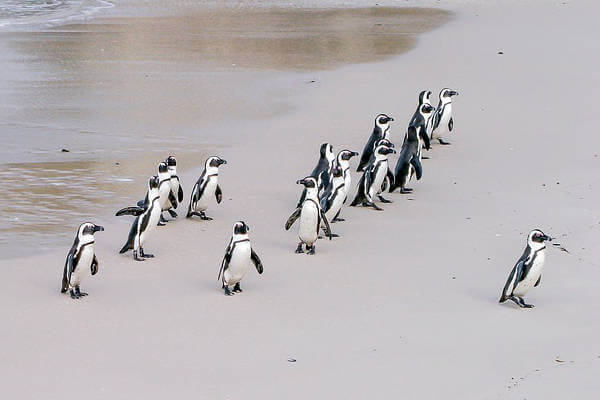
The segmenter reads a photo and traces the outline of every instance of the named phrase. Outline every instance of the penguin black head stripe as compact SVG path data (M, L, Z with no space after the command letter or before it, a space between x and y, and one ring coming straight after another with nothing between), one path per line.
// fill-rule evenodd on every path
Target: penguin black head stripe
M237 222L236 222L233 229L233 233L236 234L247 234L250 229L248 225L243 221L239 221Z
M166 162L161 162L160 164L159 162L158 169L159 173L167 173L168 171L168 167Z
M339 155L341 158L341 159L346 161L351 159L353 156L357 156L360 154L357 152L346 150L342 150Z
M301 184L307 188L314 188L317 186L317 182L315 178L311 176L309 176L295 182L298 184Z
M432 93L432 92L428 90L423 90L419 95L419 105L430 102L429 101L429 99Z
M336 166L332 169L332 175L335 177L341 177L342 175L342 169L340 167Z
M384 125L394 120L393 118L385 114L380 114L376 117L376 121L378 125Z
M423 114L427 114L432 112L433 110L434 112L434 107L429 104L423 104L421 107L421 111Z
M218 167L223 164L227 164L227 161L217 156L211 156L207 161L207 165L213 167Z
M158 187L159 183L159 179L157 175L155 175L149 179L149 183L148 184L150 189L153 189Z
M448 88L443 88L440 94L440 99L443 98L451 98L452 96L459 95L459 93L458 92Z
M381 145L386 146L392 148L396 147L395 146L392 142L387 139L381 139L376 143L375 147L377 147Z
M540 230L539 229L535 229L529 233L528 241L530 241L538 243L542 243L546 241L552 241L552 238L545 234Z
M172 167L172 166L176 166L177 162L175 157L171 156L169 156L165 161L167 165L167 166Z

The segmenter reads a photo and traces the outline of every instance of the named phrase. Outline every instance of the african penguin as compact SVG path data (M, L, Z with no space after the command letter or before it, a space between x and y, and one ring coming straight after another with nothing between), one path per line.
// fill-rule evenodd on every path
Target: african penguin
M388 170L382 184L381 188L381 192L386 192L392 185L394 181L394 176L389 167L389 159L388 162ZM382 139L376 142L375 147L381 145L386 146L390 148L395 148L395 145L386 139ZM375 162L375 153L374 153L369 163L369 165Z
M390 122L395 120L393 118L388 116L385 114L379 114L375 119L375 125L370 137L363 150L357 170L357 172L364 171L368 164L371 159L375 146L376 142L381 139L389 139L390 126Z
M357 192L354 200L350 206L356 206L360 204L366 207L371 207L377 210L383 210L374 203L376 194L381 202L388 203L392 202L380 196L382 185L388 173L388 155L397 151L385 145L380 145L375 148L375 161L367 166L359 182Z
M408 193L412 192L412 189L406 186L412 177L413 173L416 173L417 179L420 179L422 175L422 169L420 160L418 156L420 141L418 140L417 129L415 126L409 126L406 139L402 147L395 169L393 184L390 186L389 191L391 193L399 187L401 188L401 193Z
M137 215L131 227L127 241L118 253L123 254L129 250L133 250L133 258L137 261L145 261L145 258L151 258L155 256L145 253L143 248L148 236L158 224L162 211L159 199L158 186L159 188L159 180L158 176L154 176L149 179L148 188L148 200L144 206L136 208L132 207L119 211L116 215L124 215L123 210L128 214Z
M285 230L289 230L292 225L298 218L300 219L299 228L299 237L300 241L295 253L303 253L303 244L305 244L309 255L315 255L315 243L318 238L318 233L321 222L323 222L330 240L332 239L329 223L325 214L321 208L318 196L318 186L316 178L309 176L295 182L303 185L306 189L306 196L303 202L291 215L288 219L285 225Z
M433 115L435 108L429 104L425 103L425 104L420 105L411 119L409 126L414 126L418 128L417 130L419 143L419 148L418 157L421 158L421 150L424 146L426 150L430 150L430 127ZM405 134L405 141L407 136Z
M171 182L170 184L171 175L168 169L168 166L166 162L162 162L158 164L158 171L159 185L158 189L159 197L159 201L161 208L161 214L159 219L158 226L165 226L162 222L166 222L162 215L162 211L168 211L172 206L172 204L176 204L177 200L173 194L171 190Z
M342 172L346 189L351 188L351 182L350 159L355 156L358 156L360 153L348 150L343 150L338 153L336 160L336 165L342 169Z
M169 199L173 199L176 201L174 203L169 200L171 207L167 210L171 216L171 217L176 218L178 214L173 210L177 208L178 204L182 202L184 197L183 191L181 185L180 180L177 174L177 162L175 157L169 156L166 160L167 165L170 176L170 184L172 196L173 197Z
M79 226L74 242L67 256L64 268L61 289L61 293L66 293L70 288L70 296L74 299L78 299L82 296L86 296L88 294L80 291L80 285L83 278L86 275L89 267L92 276L98 272L99 263L95 253L95 243L94 234L99 231L104 231L103 227L89 222L85 222Z
M194 216L198 216L204 220L211 220L213 219L205 215L205 211L208 207L212 196L215 196L217 203L222 202L222 191L218 184L218 178L219 166L223 164L227 164L227 161L217 156L210 156L205 162L205 169L197 181L193 188L187 214L187 218Z
M335 156L333 152L333 146L327 143L323 143L320 147L320 156L317 164L310 176L316 177L317 181L319 194L328 186L331 178L331 172L335 160ZM297 205L297 207L300 207L306 196L306 187L302 193Z
M345 185L345 181L342 170L339 166L335 165L332 172L333 177L328 188L326 189L321 197L321 207L328 221L333 222L340 211L346 199L347 195ZM331 233L331 236L338 237L339 235Z
M263 265L259 257L251 246L248 234L249 228L244 221L239 221L234 224L232 237L227 247L219 272L218 279L221 280L225 295L229 296L241 291L240 282L248 271L252 262L260 275L263 273Z
M459 94L458 92L447 88L441 90L439 97L439 101L438 106L433 116L433 124L431 132L431 140L437 139L440 144L446 145L451 144L443 139L444 136L453 130L452 105L452 97Z
M541 275L545 260L546 241L550 241L553 239L538 229L534 229L529 234L527 240L527 245L523 253L511 271L503 290L499 302L502 303L507 300L511 300L521 308L532 308L533 304L526 304L523 298L531 288L538 286L541 279Z

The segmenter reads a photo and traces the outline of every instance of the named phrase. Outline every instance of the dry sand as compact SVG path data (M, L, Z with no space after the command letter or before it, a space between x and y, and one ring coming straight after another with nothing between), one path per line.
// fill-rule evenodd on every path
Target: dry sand
M160 229L146 247L158 257L142 264L114 254L126 236L129 220L100 221L108 228L96 238L101 273L83 283L90 296L77 302L57 293L66 249L38 257L33 250L2 265L1 376L6 397L54 399L71 395L99 399L190 397L204 399L355 399L388 397L408 399L594 399L599 391L598 299L598 171L600 140L595 131L594 101L599 88L597 3L590 1L512 3L439 2L457 11L457 19L421 38L418 48L389 61L343 67L332 71L299 74L299 79L317 80L309 89L299 91L289 100L297 106L293 112L250 123L223 122L219 127L236 138L217 151L230 162L221 169L224 203L209 210L214 222L178 221ZM383 213L364 209L344 209L347 222L334 225L342 237L331 242L318 241L316 256L294 255L296 232L283 232L283 224L296 202L300 188L292 182L311 170L321 141L360 151L371 129L373 115L385 111L397 118L391 136L398 143L415 106L418 91L426 87L436 91L445 86L457 89L453 146L433 148L424 164L424 176L410 196L395 195ZM550 250L542 283L527 299L537 307L528 311L497 303L503 282L524 245L526 232L535 226L557 237L571 254ZM266 267L260 278L252 271L242 285L246 291L231 298L223 296L215 278L234 220L247 220L253 242ZM186 197L198 173L181 166Z

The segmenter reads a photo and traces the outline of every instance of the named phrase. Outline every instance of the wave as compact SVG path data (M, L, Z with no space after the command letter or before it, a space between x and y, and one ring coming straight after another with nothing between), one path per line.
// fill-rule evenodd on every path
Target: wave
M115 5L109 0L31 0L27 1L17 0L3 0L0 5L0 31L50 27L80 20L86 20L98 12L103 9L110 8Z

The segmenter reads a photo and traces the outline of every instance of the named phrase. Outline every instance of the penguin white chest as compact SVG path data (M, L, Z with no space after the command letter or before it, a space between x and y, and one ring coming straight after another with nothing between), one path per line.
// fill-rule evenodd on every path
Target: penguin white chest
M150 215L149 219L148 224L141 232L141 225L142 221L140 216L140 225L138 229L140 233L139 247L143 247L144 244L147 238L149 233L156 227L159 221L160 217L162 211L158 200L155 200L153 206L150 211Z
M449 131L448 127L452 112L452 104L446 104L443 110L438 127L437 128L434 133L434 138L438 138L448 133Z
M225 281L227 285L234 285L242 280L248 271L251 263L251 247L250 242L246 241L246 242L237 243L231 256L228 268L224 273Z
M171 190L170 180L166 180L162 182L161 183L159 187L159 201L162 209L170 208L167 205L169 197L169 194Z
M309 200L305 200L303 204L300 217L299 236L300 240L306 244L311 246L317 240L318 232L319 209L315 203L315 202Z
M345 171L344 172L344 182L345 188L351 188L351 184L352 180L351 175L349 168Z
M533 287L540 277L544 266L545 260L545 249L537 252L532 265L526 277L520 282L517 285L513 292L514 295L519 296L523 296Z
M79 286L84 277L90 275L91 271L90 267L93 260L94 254L94 243L84 245L81 250L81 254L79 257L79 261L74 272L73 272L71 276L70 285L73 287Z
M388 167L387 166L387 161L382 161L376 168L375 177L371 186L369 189L370 197L372 197L377 194L381 192L381 188L384 180L386 176Z
M218 176L213 176L209 178L203 193L201 197L196 204L196 211L204 211L208 208L210 199L214 198L218 180Z

